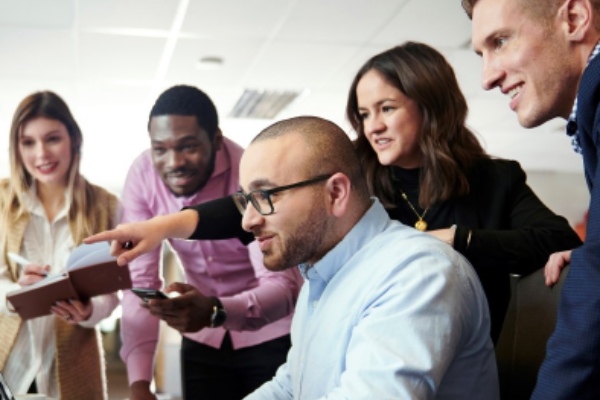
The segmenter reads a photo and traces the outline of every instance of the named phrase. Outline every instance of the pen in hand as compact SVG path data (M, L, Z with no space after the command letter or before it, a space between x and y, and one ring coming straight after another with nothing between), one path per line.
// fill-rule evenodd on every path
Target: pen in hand
M22 274L24 266L32 264L33 263L18 254L12 252L8 252L7 255L10 259L14 261L19 267L19 276ZM38 274L45 277L48 276L48 271L44 271L44 272Z

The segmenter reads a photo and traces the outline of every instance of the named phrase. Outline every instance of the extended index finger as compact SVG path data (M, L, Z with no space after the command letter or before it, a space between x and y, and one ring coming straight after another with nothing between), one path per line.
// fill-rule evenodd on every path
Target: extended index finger
M89 244L105 241L114 241L125 242L129 239L123 239L123 235L120 231L115 229L105 231L86 237L83 241L84 243Z
M139 246L132 241L130 236L121 229L115 228L116 229L109 230L92 235L84 239L84 243L89 244L103 241L107 241L111 242L111 248L110 253L118 258L117 262L122 267L145 252Z

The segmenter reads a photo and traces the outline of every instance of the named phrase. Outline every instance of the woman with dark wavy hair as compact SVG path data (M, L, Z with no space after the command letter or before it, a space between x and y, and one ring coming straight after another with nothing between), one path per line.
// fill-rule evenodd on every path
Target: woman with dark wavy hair
M492 320L491 335L494 342L498 339L510 298L510 274L527 274L543 267L552 253L579 246L581 242L564 218L556 215L543 204L526 183L526 174L517 162L492 158L483 149L474 133L466 127L467 105L451 66L438 51L422 43L408 42L374 56L365 63L355 76L349 92L346 114L357 135L355 142L372 193L382 201L392 218L438 237L451 245L472 263L480 278L488 299Z

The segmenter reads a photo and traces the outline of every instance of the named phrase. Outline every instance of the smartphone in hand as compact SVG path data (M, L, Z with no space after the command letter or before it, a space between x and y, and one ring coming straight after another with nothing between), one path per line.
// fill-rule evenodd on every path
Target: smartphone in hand
M166 299L170 298L162 291L156 289L142 288L131 288L131 291L139 297L146 302L153 299Z

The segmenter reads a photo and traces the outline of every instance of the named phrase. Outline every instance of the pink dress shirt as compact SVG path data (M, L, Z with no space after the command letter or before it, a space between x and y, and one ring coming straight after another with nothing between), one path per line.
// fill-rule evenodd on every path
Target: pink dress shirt
M295 302L303 279L296 268L281 273L268 271L262 263L262 255L255 241L245 247L238 239L207 241L194 241L170 239L170 244L183 265L187 282L195 287L206 296L218 296L227 312L227 320L222 328L205 328L197 332L183 334L188 338L215 348L220 348L226 330L230 331L233 347L237 349L252 346L289 334ZM222 148L217 153L215 169L209 181L199 192L189 197L175 197L162 181L152 163L150 150L146 150L134 161L128 173L122 194L123 222L146 220L154 216L178 212L181 208L228 195L239 189L239 161L244 149L224 137ZM140 306L140 299L128 290L123 292L122 343L121 356L127 365L129 384L139 380L151 381L153 376L153 363L158 341L159 321ZM129 266L134 287L160 288L164 285L160 273L161 265L161 248L136 258Z

